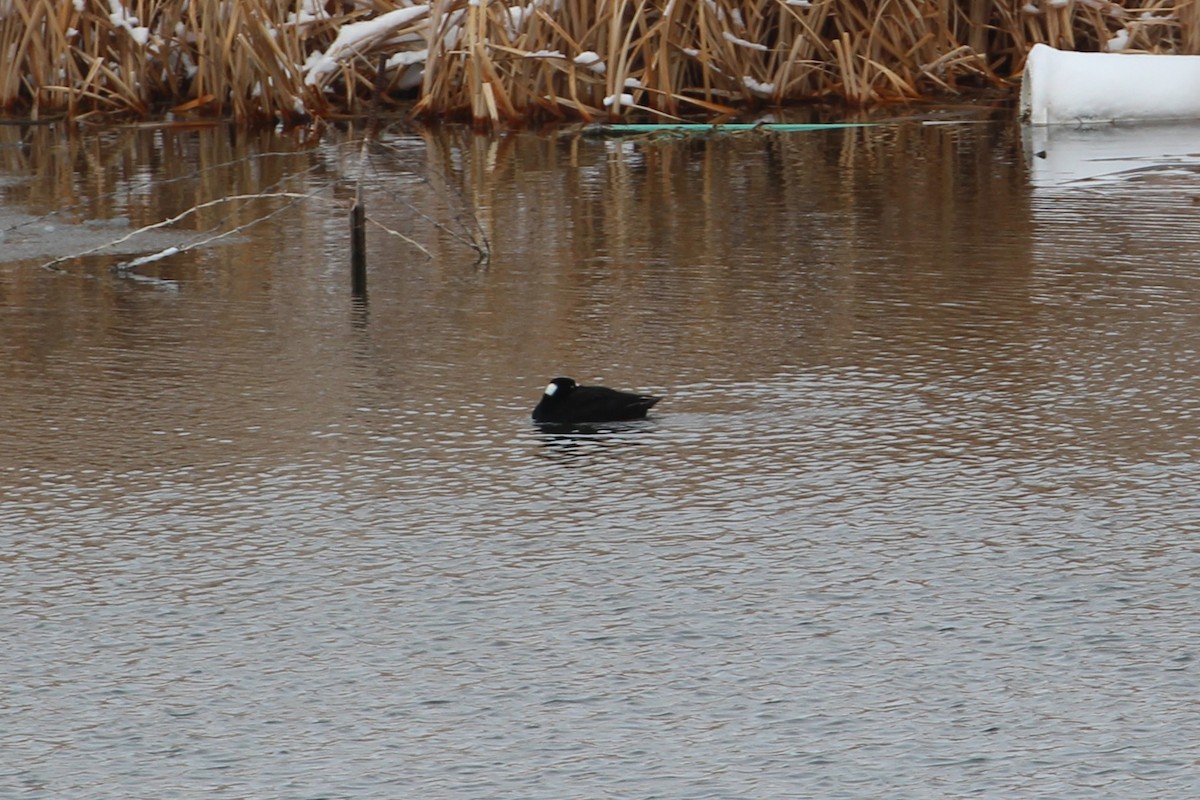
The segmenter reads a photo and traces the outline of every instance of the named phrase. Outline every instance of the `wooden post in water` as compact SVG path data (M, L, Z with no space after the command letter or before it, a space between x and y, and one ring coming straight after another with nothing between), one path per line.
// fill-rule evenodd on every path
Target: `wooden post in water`
M365 298L367 292L366 269L366 224L364 207L360 196L355 198L351 208L351 261L352 295L357 298Z
M370 140L377 134L378 124L378 113L386 83L386 56L380 55L377 63L372 102L360 150L359 175L355 197L351 209L351 251L352 295L358 299L365 299L367 292L366 267L366 226L365 209L362 199L362 176L364 175Z

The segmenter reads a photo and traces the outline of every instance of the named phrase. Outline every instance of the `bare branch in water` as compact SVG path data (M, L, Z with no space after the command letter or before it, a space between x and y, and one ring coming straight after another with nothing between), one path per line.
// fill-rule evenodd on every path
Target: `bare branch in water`
M280 198L291 198L293 202L245 225L242 229L250 227L295 205L297 201L318 199L317 194L326 189L322 187L310 193L278 192L233 195L219 198L195 205L172 217L135 229L116 239L80 252L56 258L40 265L43 269L59 271L59 265L80 258L99 253L104 250L124 243L139 235L175 224L202 210L231 202ZM237 231L236 230L217 235L195 245L190 244L180 247L177 252L190 250L210 241L215 241ZM327 200L334 203L338 201Z
M287 193L277 193L270 195L244 195L233 198L221 198L227 200L267 197L289 197L293 198L290 202L264 215L229 230L182 245L169 247L158 253L145 256L115 266L113 270L119 275L124 275L140 266L177 254L197 249L242 232L266 221L294 207L304 200L316 199L319 189L309 194ZM158 225L137 230L132 235L149 229ZM195 210L190 208L185 214Z

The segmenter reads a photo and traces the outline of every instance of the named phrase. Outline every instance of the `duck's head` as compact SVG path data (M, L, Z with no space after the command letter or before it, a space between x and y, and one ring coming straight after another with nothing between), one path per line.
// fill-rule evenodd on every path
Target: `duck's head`
M577 384L573 379L565 377L556 377L546 387L543 395L547 398L561 399L569 394L575 389Z

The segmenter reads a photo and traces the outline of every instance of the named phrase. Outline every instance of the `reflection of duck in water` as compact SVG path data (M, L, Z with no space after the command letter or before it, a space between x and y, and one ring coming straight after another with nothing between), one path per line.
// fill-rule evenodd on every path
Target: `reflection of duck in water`
M572 378L559 377L550 382L532 413L534 422L565 424L618 421L644 418L649 409L662 398L615 390L606 387L578 385Z

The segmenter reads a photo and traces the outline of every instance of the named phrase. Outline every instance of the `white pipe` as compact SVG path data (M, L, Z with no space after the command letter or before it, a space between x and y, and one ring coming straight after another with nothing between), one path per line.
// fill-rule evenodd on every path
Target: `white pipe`
M1045 125L1146 120L1200 119L1200 56L1068 52L1037 43L1028 54L1021 83L1020 120L1033 125Z

